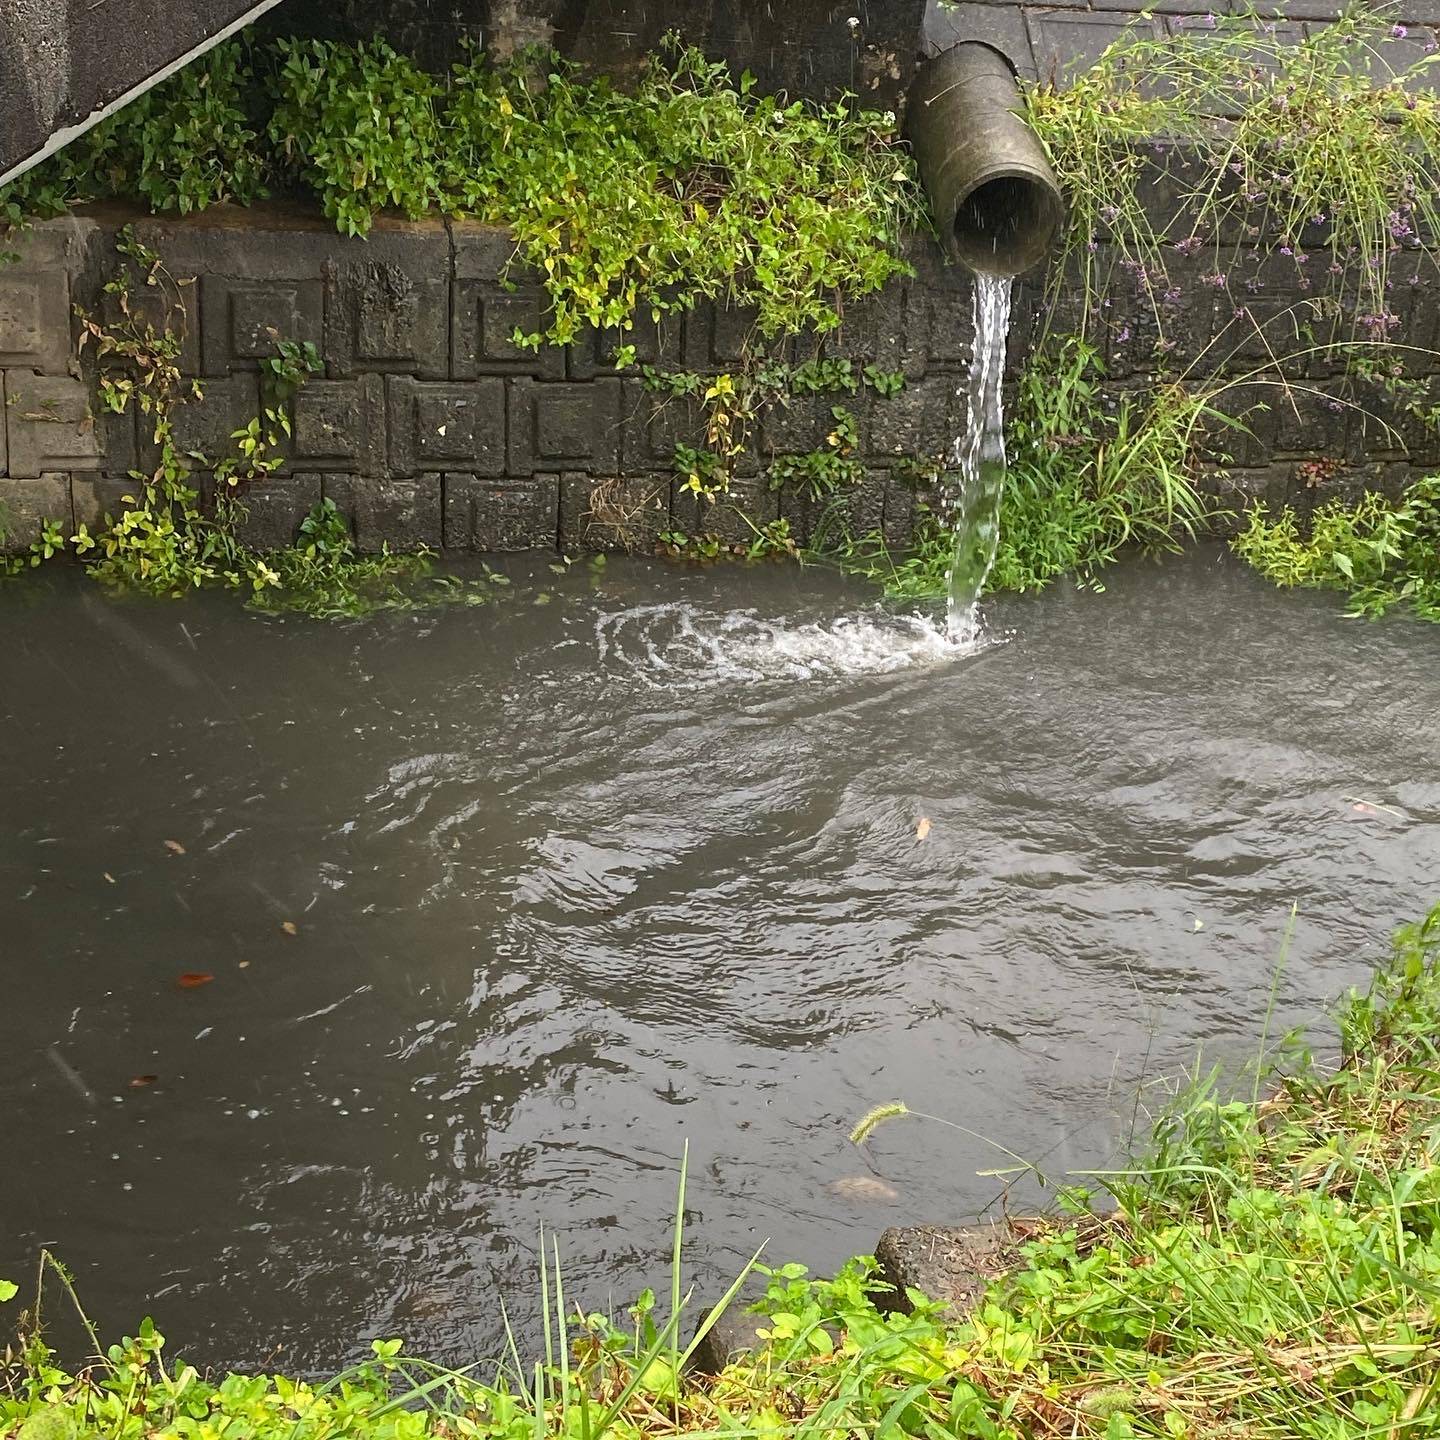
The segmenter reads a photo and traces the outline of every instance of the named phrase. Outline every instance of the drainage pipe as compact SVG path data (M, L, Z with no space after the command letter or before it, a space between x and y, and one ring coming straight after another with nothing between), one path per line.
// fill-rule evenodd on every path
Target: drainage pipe
M1065 215L1061 192L1038 139L1025 121L1017 77L1007 57L990 45L976 41L959 43L926 63L916 77L907 102L907 134L947 252L975 272L1012 276L1025 272L1046 258Z

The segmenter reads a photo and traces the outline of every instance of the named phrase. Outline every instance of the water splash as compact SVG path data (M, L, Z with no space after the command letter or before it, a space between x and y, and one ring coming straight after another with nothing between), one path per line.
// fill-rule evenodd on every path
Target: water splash
M595 630L598 658L657 688L689 688L729 682L788 681L881 674L951 662L984 648L977 640L959 641L923 616L859 615L801 624L767 620L752 611L716 612L685 603L638 606L599 617Z
M978 273L974 277L974 346L968 386L967 428L954 442L951 457L954 488L943 498L942 507L948 525L955 535L955 546L947 577L947 634L954 644L972 644L979 638L982 622L978 603L996 556L999 540L999 513L1006 475L1006 461L1002 388L1011 308L1012 277Z

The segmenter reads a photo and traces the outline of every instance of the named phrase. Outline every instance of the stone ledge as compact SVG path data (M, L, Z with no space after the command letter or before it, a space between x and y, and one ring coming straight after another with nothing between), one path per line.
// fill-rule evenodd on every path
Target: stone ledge
M893 1288L876 1302L885 1310L907 1312L914 1307L908 1292L915 1291L944 1304L951 1319L961 1319L973 1309L989 1283L1020 1263L1019 1247L1028 1233L1020 1228L1023 1222L1010 1222L981 1227L953 1227L930 1225L888 1228L874 1250L882 1278Z

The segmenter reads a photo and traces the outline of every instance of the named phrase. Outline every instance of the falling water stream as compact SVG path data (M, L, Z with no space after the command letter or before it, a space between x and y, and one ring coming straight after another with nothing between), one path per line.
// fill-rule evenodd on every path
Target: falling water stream
M1012 276L977 273L974 280L974 344L968 387L967 425L954 442L951 459L954 488L945 497L944 508L956 542L947 578L947 635L952 642L969 643L978 638L981 622L978 602L995 559L999 540L999 514L1006 473L1002 390L1011 306Z

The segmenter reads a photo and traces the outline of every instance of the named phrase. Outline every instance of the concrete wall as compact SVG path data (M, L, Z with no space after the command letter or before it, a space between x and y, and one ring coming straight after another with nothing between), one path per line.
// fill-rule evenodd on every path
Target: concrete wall
M511 332L541 328L542 292L522 271L499 279L511 250L504 232L473 225L380 223L368 242L343 239L316 217L276 209L220 210L187 221L139 219L135 229L187 286L188 331L181 366L205 382L206 400L178 412L182 441L214 455L261 407L258 365L278 337L315 342L326 367L292 402L294 433L283 472L252 490L251 540L283 545L311 504L328 495L349 515L362 547L430 545L465 550L645 548L670 527L749 535L729 509L700 514L671 473L675 442L703 444L703 421L694 403L653 397L632 371L618 376L607 361L615 336L593 336L567 349L517 350ZM75 358L76 307L101 309L121 214L50 221L19 238L21 263L0 268L0 494L17 546L29 543L43 517L92 523L134 487L126 472L154 462L142 420L96 412L93 374ZM970 285L926 242L915 242L917 277L853 307L827 350L907 374L901 394L802 397L766 416L738 465L737 495L759 523L783 514L803 540L815 521L813 504L769 489L764 474L775 457L822 446L838 401L858 415L865 478L848 496L853 523L905 540L916 499L896 460L942 455L963 423L962 387L971 346ZM1303 506L1371 484L1392 490L1440 463L1440 437L1365 395L1365 405L1394 423L1394 434L1354 408L1341 357L1321 353L1284 365L1301 387L1290 401L1258 382L1230 397L1236 409L1269 402L1246 434L1222 434L1207 443L1236 460L1217 486ZM1229 262L1224 289L1213 284L1216 256L1175 257L1165 317L1170 364L1246 371L1283 346L1287 312L1325 287L1323 251L1310 267L1249 260L1242 249ZM739 367L750 317L705 304L689 315L633 334L642 362L711 374ZM1087 321L1108 364L1113 393L1145 383L1157 338L1152 302L1123 269ZM1440 350L1434 265L1427 255L1398 256L1392 307L1402 320L1392 339ZM1032 284L1019 292L1011 350L1012 375L1045 317L1068 331L1087 319L1078 287L1051 313ZM813 341L781 347L793 361L815 354Z
M498 58L534 44L554 48L573 60L624 79L673 31L739 71L749 68L762 91L778 90L819 98L853 90L876 108L895 108L913 73L927 0L635 0L286 0L261 26L264 34L294 34L352 41L380 34L436 71L446 71L469 43L480 44Z

